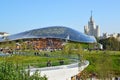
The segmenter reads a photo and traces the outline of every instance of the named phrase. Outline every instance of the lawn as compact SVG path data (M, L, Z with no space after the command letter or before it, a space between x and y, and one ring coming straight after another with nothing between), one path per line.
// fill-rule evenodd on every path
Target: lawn
M82 59L87 60L91 63L90 64L82 73L83 73L85 74L81 76L88 77L91 75L94 75L99 78L120 76L120 52L118 51L81 51L83 52L79 54L82 55L80 59L80 60ZM47 63L50 59L52 66L56 66L61 65L60 62L62 59L64 62L64 64L69 64L75 62L75 58L77 61L78 57L77 54L79 53L75 51L74 50L74 54L66 54L62 52L64 51L56 51L54 52L43 52L38 55L34 55L34 53L31 53L27 52L29 53L20 54L4 57L0 57L0 61L3 62L3 61L16 63L17 64L21 64L27 68L28 67L47 67Z
M88 60L89 60L90 64L83 72L84 74L83 76L89 77L89 76L93 75L99 78L103 78L107 77L107 78L111 77L120 76L120 52L118 51L88 51L84 52L84 58Z
M30 54L28 53L24 54L26 53L22 54L12 55L8 56L0 57L0 61L3 62L12 62L16 64L21 64L26 67L28 66L31 67L40 67L38 68L43 67L47 67L47 62L50 61L51 61L51 66L56 66L61 65L60 62L62 59L64 62L64 64L69 64L75 61L73 61L73 60L68 58L68 55L63 54L62 55L60 51L56 52L47 52L46 54L46 52L39 55L34 55L34 53L32 54L31 52Z

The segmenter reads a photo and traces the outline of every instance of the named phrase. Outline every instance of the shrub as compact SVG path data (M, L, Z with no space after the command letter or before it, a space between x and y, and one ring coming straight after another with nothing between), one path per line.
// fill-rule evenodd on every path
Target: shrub
M0 80L47 80L46 76L42 76L44 77L40 76L40 75L38 71L37 70L34 74L33 72L33 75L30 75L30 70L26 71L24 67L22 65L11 63L13 62L3 62L1 63L0 64Z

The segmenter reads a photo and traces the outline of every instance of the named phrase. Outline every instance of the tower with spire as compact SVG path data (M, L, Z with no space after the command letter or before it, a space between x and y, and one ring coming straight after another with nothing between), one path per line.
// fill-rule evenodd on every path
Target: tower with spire
M84 26L84 33L91 36L100 37L100 31L99 26L95 24L94 19L93 21L92 10L91 12L90 21L88 21L88 25Z

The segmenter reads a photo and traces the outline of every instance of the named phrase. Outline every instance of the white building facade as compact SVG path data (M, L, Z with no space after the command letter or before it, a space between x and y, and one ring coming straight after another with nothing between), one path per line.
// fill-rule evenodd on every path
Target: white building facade
M88 21L88 25L84 26L84 33L91 36L100 37L100 29L98 25L96 25L93 19L92 15L91 14L90 21Z
M10 36L9 35L11 34L4 32L0 32L0 37Z
M120 33L112 33L114 34L103 33L103 37L102 35L100 39L106 39L112 37L113 37L119 41L120 41Z

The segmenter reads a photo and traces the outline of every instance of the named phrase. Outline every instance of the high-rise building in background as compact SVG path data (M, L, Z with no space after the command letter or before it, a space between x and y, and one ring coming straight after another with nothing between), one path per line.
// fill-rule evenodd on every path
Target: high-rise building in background
M90 21L88 21L88 25L84 26L84 33L91 36L100 37L100 29L98 25L96 25L94 21L92 15L92 11L91 14Z

